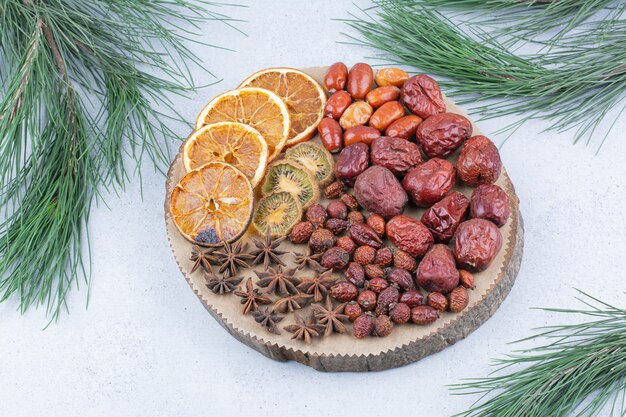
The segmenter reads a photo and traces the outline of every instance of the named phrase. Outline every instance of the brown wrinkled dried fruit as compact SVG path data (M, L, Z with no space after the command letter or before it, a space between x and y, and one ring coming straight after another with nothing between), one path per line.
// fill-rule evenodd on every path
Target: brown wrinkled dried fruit
M331 218L326 221L325 226L328 230L330 230L333 234L338 235L342 234L349 226L349 222L346 220L344 220L336 218Z
M392 123L405 115L405 108L399 101L390 101L380 106L371 116L369 120L369 126L373 127L382 132Z
M429 230L419 221L407 216L402 215L398 215L389 220L386 225L386 234L390 241L397 247L413 256L419 257L424 255L432 245L434 241L433 237Z
M304 221L296 224L290 233L289 238L290 241L295 244L300 244L308 242L314 230L313 226L309 221Z
M367 287L376 293L379 294L384 290L389 287L389 282L383 278L376 278L369 280L367 284Z
M409 75L404 70L397 68L385 68L377 71L375 79L377 85L382 86L386 86L390 85L400 87L409 79Z
M439 292L433 292L428 295L427 301L428 305L432 307L441 312L447 311L448 305L448 301L445 295Z
M326 89L331 93L338 90L342 90L345 88L348 77L348 71L347 67L344 63L340 62L336 62L329 67L325 74L323 82Z
M333 247L335 238L333 234L330 230L323 228L317 228L312 234L309 240L309 245L311 249L314 253L322 253Z
M351 104L343 113L339 120L339 125L345 130L349 129L356 126L362 125L366 125L373 113L373 108L367 103L363 101L356 101Z
M440 113L424 120L419 126L416 131L416 138L423 151L429 158L436 157L444 158L450 155L466 141L472 135L472 126L470 121L466 118L460 115L453 113Z
M330 289L330 293L331 297L340 302L348 302L356 298L359 292L357 287L353 284L347 281L343 281L333 285Z
M389 316L385 315L381 315L374 318L374 332L377 336L382 337L388 336L392 332L393 328L393 323Z
M341 181L333 181L332 183L327 186L324 190L324 194L327 199L335 199L340 197L344 190L344 187Z
M463 182L470 186L475 186L481 184L490 184L496 182L500 175L502 167L499 151L493 142L485 136L474 136L467 140L462 149L457 162L457 169L459 177Z
M403 85L401 93L402 100L412 113L424 119L439 113L445 112L446 109L439 85L434 79L424 74L420 74L409 78Z
M354 255L354 261L362 265L365 265L373 262L375 258L376 253L376 249L368 245L364 245L356 248Z
M465 309L469 302L469 295L466 288L461 286L454 289L453 290L450 295L450 311L457 313Z
M470 212L472 218L481 218L491 221L499 227L503 226L506 222L510 214L510 206L508 197L505 191L497 185L493 184L480 184L474 191L471 197L470 204Z
M358 176L368 168L369 164L369 146L363 143L356 143L343 149L340 154L336 162L334 171L336 178L348 185L352 186Z
M342 148L343 141L342 134L342 129L338 122L331 118L323 118L318 125L318 132L322 143L327 150L332 153L339 152Z
M327 220L328 216L325 208L320 204L313 204L306 210L305 215L306 219L315 227L323 226L324 222Z
M403 176L423 162L421 156L419 147L414 143L404 139L388 137L381 137L372 142L370 153L370 157L372 165L378 165L386 168L398 176Z
M420 123L424 120L418 116L412 115L407 115L395 121L387 127L385 131L385 135L389 137L394 137L409 140L413 139Z
M402 250L397 250L393 256L393 265L398 268L405 269L412 272L416 270L417 266L417 262L415 258L408 253Z
M357 299L358 304L366 311L371 311L375 309L377 300L377 294L371 290L363 290L359 295Z
M383 236L385 232L385 221L383 217L376 213L372 213L366 220L366 224L374 230L379 236Z
M359 245L367 245L372 247L375 249L379 249L382 245L382 241L380 237L370 227L363 223L358 223L350 226L349 230L349 234L352 239Z
M411 309L411 321L416 324L421 325L426 325L435 322L439 317L439 312L431 306L416 306Z
M346 280L350 282L360 288L364 286L365 282L365 273L364 269L362 265L356 262L350 262L344 274Z
M322 257L320 263L324 268L328 269L332 269L336 271L345 269L347 267L350 260L350 255L346 251L341 248L335 246L329 249L325 252Z
M341 247L343 249L351 255L355 252L356 246L356 245L352 239L348 236L343 236L338 238L337 237L336 243L335 243L337 247Z
M390 283L395 284L404 291L416 290L416 286L411 273L405 269L395 268L390 268L387 275L387 279Z
M392 321L397 324L402 324L406 323L410 320L411 314L411 308L405 303L400 302L390 306L389 310L389 315Z
M398 289L394 286L390 286L385 289L379 293L377 302L376 311L376 315L387 314L389 310L389 306L393 304L398 303L400 296Z
M354 224L363 223L365 220L363 214L359 212L353 211L349 213L348 212L348 217L347 219L350 224Z
M373 141L381 136L380 132L376 129L372 127L359 125L348 129L344 133L343 139L344 143L344 147L350 146L355 143L359 143L361 142L370 145Z
M358 303L354 301L351 301L345 305L343 314L345 314L351 322L353 322L363 313L363 309L361 307Z
M355 100L364 99L367 94L370 90L374 80L373 71L370 65L363 63L357 63L349 70L346 88L347 90Z
M368 211L379 214L384 218L388 218L403 212L405 206L408 201L407 195L400 183L391 171L381 166L372 166L358 176L354 185L355 194L356 198L360 205Z
M374 330L374 323L371 314L365 313L355 319L353 326L353 334L356 338L361 339L372 334Z
M464 287L472 290L476 288L474 276L468 271L462 269L460 270L459 271L459 284Z
M376 255L374 260L374 264L384 267L390 266L393 260L393 255L390 249L385 247L384 247L382 248L381 248L376 251Z
M385 274L385 273L381 266L374 264L366 264L368 265L364 265L365 274L368 279L384 278Z
M453 238L454 252L457 264L462 268L472 271L481 271L485 269L489 266L500 250L502 246L502 236L497 226L488 220L480 219L470 219L460 224L455 233Z
M405 177L402 183L404 189L415 204L419 206L429 206L441 200L453 187L456 179L455 168L449 161L437 158L433 158L423 163L410 171Z
M454 191L425 211L421 219L422 223L431 231L436 242L446 242L451 239L459 224L465 220L468 210L470 202L464 194Z
M416 277L418 286L429 292L435 292L448 293L458 285L459 281L459 273L456 267L454 257L451 250L446 245L440 244L436 244L428 251L418 266Z
M423 294L416 290L411 290L403 293L400 297L399 302L407 305L411 308L424 304L424 298Z
M352 99L349 93L343 90L341 90L336 92L328 99L324 108L324 116L334 119L338 121L345 111L350 105L352 103Z
M400 96L400 89L394 86L382 86L384 87L379 87L372 90L366 95L365 100L375 109L380 107L384 104L393 101L397 101Z
M347 206L349 210L354 211L358 210L360 207L358 202L355 196L351 194L347 193L346 193L341 196L341 201Z
M334 218L341 219L345 220L347 218L348 210L347 206L341 201L332 201L327 204L326 210L330 218Z

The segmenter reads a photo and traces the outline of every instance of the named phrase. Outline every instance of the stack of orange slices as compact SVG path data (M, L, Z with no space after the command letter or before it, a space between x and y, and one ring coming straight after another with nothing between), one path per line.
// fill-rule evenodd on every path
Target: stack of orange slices
M218 95L205 106L197 117L195 128L183 145L182 158L186 174L175 187L170 200L170 212L173 220L182 235L192 242L205 246L216 246L239 239L247 231L254 214L254 189L263 179L268 166L285 148L307 140L313 136L322 117L326 99L325 92L316 80L301 71L288 68L272 68L256 72L242 82L238 88ZM279 206L265 207L277 214L281 209L280 204L299 204L294 197L287 196L283 193L273 202ZM257 230L264 232L271 226L267 224L260 225L255 221ZM314 173L321 176L325 173Z

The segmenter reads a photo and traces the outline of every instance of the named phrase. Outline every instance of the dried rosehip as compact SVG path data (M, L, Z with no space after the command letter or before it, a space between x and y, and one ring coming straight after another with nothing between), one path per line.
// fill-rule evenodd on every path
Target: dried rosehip
M402 215L398 215L388 221L386 227L386 234L390 241L397 247L413 256L419 257L424 255L432 245L434 241L433 237L429 230L419 221L407 216Z
M372 247L375 249L382 247L382 241L380 237L370 227L363 223L358 223L350 226L349 230L349 234L352 239L359 245L367 245Z
M372 166L358 176L354 185L355 193L357 199L360 205L370 212L376 213L386 218L402 213L408 200L407 195L400 183L391 171L381 166Z
M469 296L468 292L466 288L461 286L461 287L454 288L450 294L450 311L457 313L465 309L469 303Z
M345 220L347 217L348 209L346 205L341 201L333 201L328 203L326 210L330 218L342 219Z
M383 278L384 278L385 274L384 270L378 265L372 264L368 264L364 266L364 267L366 278L370 279Z
M398 176L404 176L412 169L416 167L423 162L421 156L419 148L416 144L405 139L389 137L381 137L373 141L370 152L370 157L372 165L378 165L386 168Z
M371 116L369 120L369 126L373 127L382 132L392 123L405 115L405 108L399 101L390 101L380 106Z
M354 261L362 265L365 265L373 262L375 258L376 253L376 249L368 245L364 245L357 248L354 253Z
M432 307L441 312L447 311L448 305L448 301L445 295L439 292L433 292L428 295L427 301L428 305Z
M342 234L349 226L349 222L346 220L344 220L336 218L331 218L326 221L325 226L328 230L330 230L333 234L338 235Z
M462 269L460 270L459 271L459 284L464 287L472 290L476 288L474 276L468 271Z
M421 147L423 152L430 158L435 157L444 158L450 155L466 141L472 135L472 126L470 121L466 118L460 115L452 113L441 113L430 117L423 121L416 130L416 138Z
M384 68L377 71L375 79L377 85L382 86L386 86L390 85L393 86L400 87L409 79L409 75L403 70L398 68Z
M371 66L365 63L356 63L350 70L348 74L347 86L346 89L354 99L364 99L367 94L370 90L374 80L373 71Z
M441 200L453 187L456 179L455 168L449 161L437 158L434 158L427 161L413 169L406 175L402 183L404 189L415 204L419 206L429 206Z
M451 250L446 245L440 244L436 244L428 251L418 266L416 278L419 286L429 292L435 292L448 293L458 285L459 281L459 273L456 267L454 257Z
M313 204L307 209L305 214L306 218L314 227L318 227L323 226L328 217L326 210L321 204Z
M497 185L493 184L480 184L474 191L471 197L470 206L471 218L482 218L493 222L499 227L503 226L506 222L510 214L510 206L508 197L505 191Z
M325 74L323 82L326 89L331 93L335 91L344 89L348 78L348 71L347 67L344 63L340 62L336 62L329 67Z
M502 169L502 164L498 150L494 143L485 136L474 136L467 140L462 149L457 162L457 167L459 178L465 183L470 186L475 186L481 184L488 184L495 183L499 177Z
M377 294L371 290L363 290L359 295L357 299L358 304L362 307L363 310L367 311L371 311L375 309L377 301Z
M416 290L411 290L403 293L400 297L399 302L407 304L411 308L424 304L424 298L423 294Z
M357 200L352 194L346 193L341 196L341 201L347 206L349 210L354 211L358 210L360 208L359 204Z
M332 153L339 152L342 148L342 129L338 122L331 118L323 118L318 125L318 132L322 143L327 150Z
M367 124L369 120L373 113L373 108L367 103L363 101L356 101L351 104L343 113L339 121L339 125L345 130L349 129L356 126L363 125Z
M333 234L330 230L323 228L317 228L312 234L309 240L309 245L311 249L314 253L322 253L333 247L335 238Z
M381 136L380 132L376 129L372 127L359 125L348 129L344 133L344 146L346 147L352 145L352 144L361 142L370 145L373 141Z
M382 86L384 87L379 87L372 90L366 95L365 100L375 109L379 108L384 104L393 101L397 101L400 96L400 88L393 86Z
M290 241L295 244L300 244L308 242L314 230L313 226L309 221L304 221L296 224L290 233L289 238Z
M383 278L374 278L370 280L369 280L367 284L367 287L376 293L379 294L384 290L389 287L389 282Z
M322 257L320 263L324 268L328 269L332 269L336 271L345 269L347 267L350 260L350 255L346 251L341 248L337 247L333 247L325 251Z
M343 149L340 153L335 165L335 169L334 170L336 178L348 185L352 186L359 175L369 167L369 146L363 143L356 143Z
M357 287L353 284L347 281L343 281L333 285L330 289L330 293L331 297L340 302L348 302L356 298L359 292Z
M353 334L356 338L361 339L372 334L374 330L374 325L372 316L368 313L365 313L355 319L353 326Z
M335 243L337 247L341 247L343 249L351 255L353 254L356 248L356 245L352 239L348 236L342 236L337 239Z
M363 309L361 307L358 303L354 301L351 301L345 305L343 314L347 315L349 320L353 322L363 313Z
M324 194L327 199L335 199L340 197L344 190L343 184L339 181L335 181L330 184L324 189Z
M356 262L350 262L344 274L346 280L350 282L360 288L364 286L365 282L365 273L364 269L362 265Z
M353 211L349 213L348 212L348 217L347 219L350 224L354 224L363 223L365 220L363 214L359 212Z
M408 253L402 250L397 250L393 256L393 265L398 268L404 269L410 271L415 271L417 267L417 262L415 258Z
M335 119L335 120L339 120L342 115L352 102L352 99L349 93L343 90L340 90L336 92L328 99L324 109L324 116Z
M454 252L457 264L462 268L472 271L481 271L485 269L489 266L500 250L502 246L502 237L500 231L496 225L489 221L482 219L470 219L460 224L455 233L453 238Z
M387 314L389 310L389 306L395 303L398 303L400 296L398 289L394 286L390 286L385 289L379 293L377 302L376 311L376 315Z
M402 324L406 323L410 320L411 312L411 308L405 303L400 302L390 306L389 311L389 315L392 321L397 324Z
M412 113L424 119L439 113L445 112L446 108L438 83L430 77L424 74L420 74L409 78L403 85L401 95L403 101Z
M407 115L395 121L389 125L385 131L385 135L389 137L394 137L403 139L410 140L414 137L417 129L420 123L424 120L418 116L412 115Z
M393 323L389 316L385 315L381 315L374 318L374 332L377 336L382 337L388 336L392 332L393 328Z
M387 279L390 283L395 284L401 289L405 291L416 290L416 286L411 273L406 270L398 268L390 268L387 274Z
M422 223L430 230L436 242L446 242L450 240L459 224L465 220L470 202L464 194L454 191L425 211L421 219Z
M393 261L393 255L390 249L385 247L381 248L376 251L376 255L374 260L374 264L384 267L391 265Z
M412 308L411 313L411 321L416 324L421 325L426 325L435 322L439 317L439 312L431 306L417 306Z
M385 221L383 217L376 213L372 213L366 220L366 224L374 230L379 236L383 236L385 232Z

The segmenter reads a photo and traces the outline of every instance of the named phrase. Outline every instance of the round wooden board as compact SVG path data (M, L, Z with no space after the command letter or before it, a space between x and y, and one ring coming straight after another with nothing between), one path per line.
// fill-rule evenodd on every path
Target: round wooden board
M172 221L169 211L169 198L174 186L185 175L180 152L170 167L166 184L165 217L168 239L176 261L187 282L211 315L236 339L274 360L283 361L293 360L321 371L376 371L402 366L439 351L465 337L492 316L510 291L520 267L523 251L524 233L518 198L505 168L497 182L508 194L511 202L511 215L508 221L501 229L504 245L500 252L488 269L475 275L477 286L470 294L469 306L459 314L445 312L438 321L426 326L408 325L396 326L390 336L383 338L370 337L360 341L349 334L333 334L328 337L314 339L311 345L291 339L291 334L283 330L280 335L273 334L258 325L250 315L242 316L239 298L232 294L216 295L210 291L200 270L190 274L192 263L189 259L193 245L181 236ZM304 253L306 246L283 242L281 251ZM320 81L326 68L311 68L303 70ZM419 219L424 210L408 206L404 213ZM447 111L467 115L446 97ZM256 280L254 270L240 271L243 277L242 286L249 276ZM472 189L458 184L455 189L470 197ZM293 314L288 314L280 324L280 328L293 323ZM285 255L284 259L288 266L293 266L293 255ZM298 271L298 276L312 275L313 271ZM310 306L297 312L303 315L309 314ZM474 125L474 136L480 131ZM253 268L261 271L263 265ZM316 136L311 140L320 142ZM455 160L457 154L448 159Z

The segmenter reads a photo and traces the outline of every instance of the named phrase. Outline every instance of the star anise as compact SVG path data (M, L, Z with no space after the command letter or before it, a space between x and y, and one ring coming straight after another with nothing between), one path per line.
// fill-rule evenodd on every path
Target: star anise
M253 238L252 239L253 244L258 248L249 253L254 257L255 257L252 263L257 266L262 260L265 271L273 263L284 266L286 264L279 258L286 253L277 249L286 238L287 237L283 237L273 240L269 228L263 241Z
M301 254L295 253L295 261L297 265L297 271L307 267L316 271L320 273L327 270L319 263L323 254L312 254L310 247L305 254Z
M244 305L243 313L244 315L251 311L257 310L259 304L269 304L272 302L270 298L260 294L258 290L253 287L253 283L251 278L248 278L245 284L246 290L244 291L237 290L234 294L242 298L240 302Z
M238 268L250 268L250 265L245 261L252 259L252 255L244 252L247 247L247 244L243 244L241 240L240 240L233 244L226 242L220 250L215 252L220 263L219 272L229 276L235 276L237 272Z
M201 247L197 245L193 245L190 260L194 262L190 272L193 273L200 267L207 272L212 272L212 263L218 263L218 258L214 254L216 248L211 247L207 248Z
M311 278L307 278L301 281L297 288L301 291L307 294L313 294L315 302L320 302L327 293L331 286L334 285L337 279L332 276L332 271L327 271L323 273L315 276Z
M252 314L256 322L267 328L270 332L276 334L281 334L280 330L276 324L284 319L284 317L276 315L273 310L268 309L253 311Z
M278 312L283 313L292 312L299 309L303 308L306 304L312 297L312 295L305 294L301 293L296 293L298 294L289 295L283 298L278 299L273 305L273 309Z
M296 287L300 281L299 279L293 276L295 269L283 269L280 265L276 269L269 267L267 271L255 271L260 280L256 283L260 287L266 288L266 293L274 293L278 295L282 295L295 294L299 292Z
M207 287L213 292L217 294L224 294L229 293L235 289L239 285L242 280L242 277L228 277L224 275L217 275L211 272L212 273L205 273L205 278L207 281Z
M299 316L300 315L295 314L295 318L296 324L292 325L285 326L284 329L289 332L293 334L292 339L301 340L310 345L312 337L317 337L321 335L324 329L324 326L320 324L316 324L313 319L307 319L306 321Z
M324 336L330 335L333 331L339 333L344 333L347 331L346 327L342 322L348 319L347 315L342 314L345 304L339 304L338 306L334 307L329 295L326 298L325 306L318 304L312 306L314 313L314 315L318 323L325 326Z

